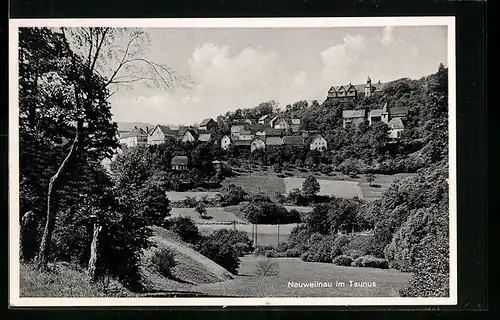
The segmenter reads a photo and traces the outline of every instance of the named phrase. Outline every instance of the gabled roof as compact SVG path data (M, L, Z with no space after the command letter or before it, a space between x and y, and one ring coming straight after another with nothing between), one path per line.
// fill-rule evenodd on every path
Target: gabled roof
M234 140L232 141L235 146L250 146L250 145L252 141L253 140Z
M304 141L303 137L299 136L287 136L283 137L283 144L288 145L304 145Z
M333 86L327 91L330 92L337 92L336 88Z
M370 110L370 117L381 117L382 115L382 109L374 109Z
M188 165L188 160L187 156L174 156L171 161L171 165Z
M391 115L396 114L405 114L405 116L408 112L408 108L404 107L399 107L395 108L391 108L389 112Z
M395 119L391 119L388 123L388 126L392 129L404 129L404 124L401 118L393 118Z
M356 110L343 110L342 115L342 116L344 119L349 118L364 118L366 114L366 111L363 109L360 109Z
M211 121L215 121L211 118L207 118L203 120L199 125L200 126L205 126Z
M257 140L262 142L265 143L264 140L264 139L257 137L258 138L254 138L251 142L252 144L254 141L258 141Z
M149 135L153 135L151 134L157 129L161 131L165 136L170 136L177 137L179 134L179 130L174 130L170 128L167 126L161 125L157 125L154 129L150 131Z
M264 131L264 134L267 136L281 136L283 132L283 130L281 129L270 128L266 128Z
M184 137L186 134L187 133L189 132L195 139L198 138L198 135L196 131L192 129L188 129L183 133L182 137Z
M265 141L266 145L282 145L283 143L283 141L281 137L275 136L267 136Z
M211 140L211 134L209 133L204 133L199 135L198 140L203 142L207 142Z
M259 121L263 121L269 117L270 116L266 114L266 115L261 116L258 120Z
M121 137L119 138L141 137L147 136L146 132L141 128L135 128L130 131L119 136Z

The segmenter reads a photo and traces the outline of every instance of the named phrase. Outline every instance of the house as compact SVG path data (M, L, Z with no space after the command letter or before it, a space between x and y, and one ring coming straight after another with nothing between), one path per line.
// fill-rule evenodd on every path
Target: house
M310 150L314 150L323 151L327 149L327 142L325 138L320 134L319 134L315 137L314 137L309 145L310 146Z
M172 138L177 139L178 137L179 131L170 129L168 126L158 125L156 127L152 129L148 135L147 140L148 144L151 145L156 145L164 143L167 139Z
M135 128L130 131L121 135L120 136L120 144L125 145L128 147L142 146L147 145L148 140L148 136L146 132L141 128L133 127Z
M201 131L209 131L217 127L217 123L211 118L206 118L208 119L204 119L199 125L198 129Z
M284 145L297 146L303 146L304 144L304 138L300 136L284 136L283 139L283 143Z
M265 148L265 143L262 139L258 138L257 138L253 140L252 141L250 145L250 149L252 153L253 152L256 150L260 150L258 149L264 150Z
M401 137L401 135L404 130L405 129L403 119L398 117L393 119L388 122L388 125L390 129L389 137L393 139L397 139Z
M343 110L342 114L343 122L343 126L344 128L349 124L356 126L365 121L366 119L366 110L364 109L360 109L356 110Z
M269 122L269 126L272 128L274 128L276 123L276 121L280 118L277 116L273 117Z
M245 123L236 123L231 126L231 136L236 137L238 137L242 131L245 131L246 125Z
M382 121L382 114L383 110L381 109L371 109L369 113L369 125Z
M193 142L197 140L198 136L198 135L195 131L191 129L187 129L181 137L180 140L182 142Z
M212 134L210 133L200 133L198 137L198 141L203 142L210 142L212 139Z
M231 142L231 138L227 135L225 135L221 140L221 148L225 150L227 150L232 141Z
M179 171L184 171L188 169L188 160L187 156L174 156L171 161L171 166L172 170Z
M287 120L283 118L282 118L275 120L274 128L276 129L280 129L287 130L289 127L289 125Z
M301 120L299 119L292 119L291 122L291 128L292 132L300 132L300 130Z
M357 99L363 96L368 97L378 94L383 93L386 84L379 81L374 86L370 77L368 77L365 84L353 85L349 83L348 85L342 85L337 87L333 86L329 89L327 95L327 99Z
M270 115L265 115L261 116L258 120L258 124L266 125L269 124L269 123L271 119Z
M265 141L266 146L272 146L283 145L283 138L282 140L281 136L266 136Z
M251 131L241 131L238 137L238 140L252 140L254 137L254 133L253 135Z

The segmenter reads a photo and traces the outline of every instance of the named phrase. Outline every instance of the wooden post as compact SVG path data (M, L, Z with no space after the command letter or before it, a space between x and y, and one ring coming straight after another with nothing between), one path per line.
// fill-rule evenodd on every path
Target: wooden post
M255 247L258 243L258 224L255 224Z
M233 220L233 229L236 230L236 222L237 221Z
M91 282L95 282L97 279L97 274L96 269L97 271L98 254L99 236L102 229L102 225L101 227L95 216L93 216L90 218L95 219L94 223L93 234L91 245L91 249L90 256L87 273L88 277Z
M277 249L279 246L279 244L280 242L279 243L280 231L279 229L280 225L278 220L277 229L277 243L278 241L277 245Z

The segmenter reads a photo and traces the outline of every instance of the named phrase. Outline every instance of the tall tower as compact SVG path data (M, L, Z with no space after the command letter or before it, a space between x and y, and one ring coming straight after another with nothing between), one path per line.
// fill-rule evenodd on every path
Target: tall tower
M368 78L367 78L365 87L364 92L366 97L369 97L371 95L372 91L372 86L370 77L368 75Z

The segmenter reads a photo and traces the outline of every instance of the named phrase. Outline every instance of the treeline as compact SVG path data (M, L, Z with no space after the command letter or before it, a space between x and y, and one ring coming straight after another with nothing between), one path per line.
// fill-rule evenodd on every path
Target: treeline
M385 265L413 274L409 287L400 293L405 296L447 296L449 292L449 219L448 166L446 158L429 168L420 170L416 176L402 179L392 184L379 200L368 202L358 199L332 199L329 203L316 205L303 224L298 225L292 232L288 241L281 248L281 252L289 252L286 256L297 255L305 261L318 262L333 262L338 256L337 263L348 261L357 266ZM352 231L361 231L373 228L373 235L360 234ZM386 259L385 264L380 259Z

